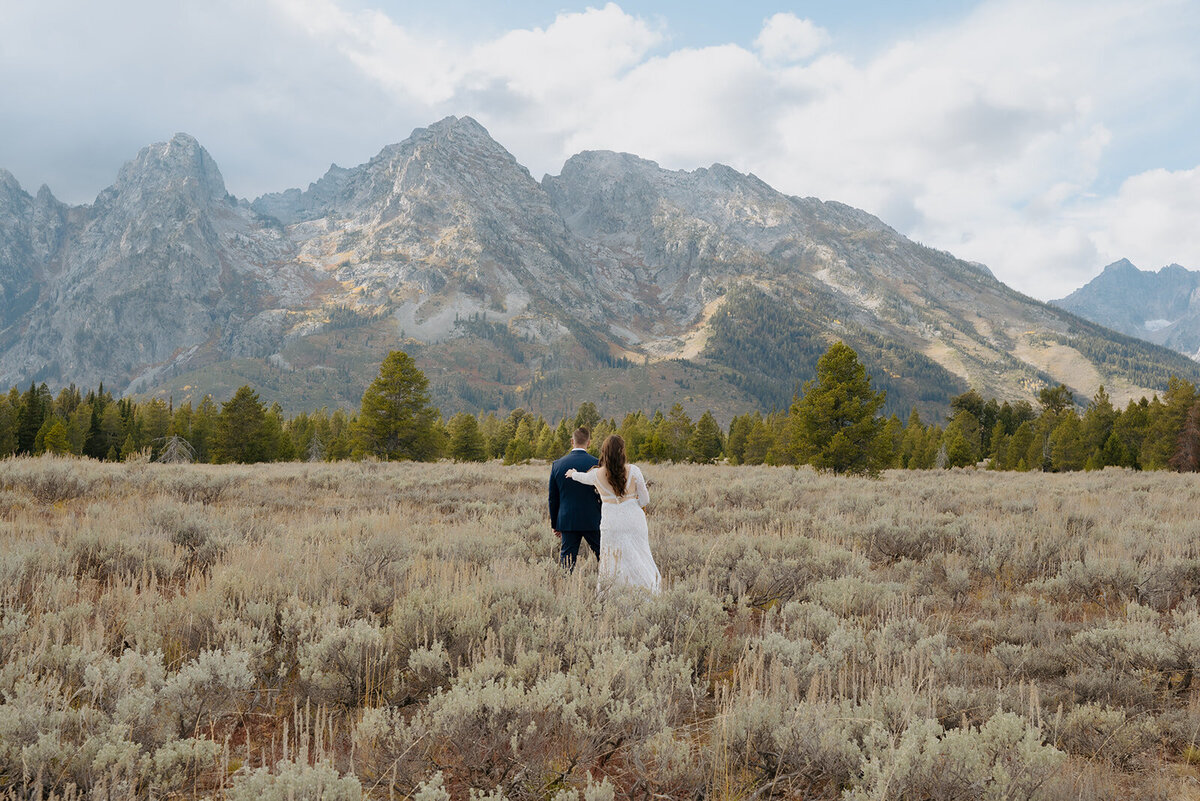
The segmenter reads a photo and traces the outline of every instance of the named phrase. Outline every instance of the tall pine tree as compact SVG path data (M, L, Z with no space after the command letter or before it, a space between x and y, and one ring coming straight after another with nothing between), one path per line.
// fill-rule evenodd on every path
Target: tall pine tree
M235 393L231 400L224 403L216 421L216 428L212 451L213 460L218 463L253 463L265 461L269 458L268 449L268 433L266 429L266 409L255 390L243 384Z
M429 404L428 381L410 356L402 351L392 351L381 364L379 375L369 386L363 396L357 431L357 453L390 460L433 460L439 456L442 446L438 410Z
M803 396L793 403L789 422L796 461L836 473L875 474L882 468L882 457L877 447L877 439L885 422L876 415L885 401L886 393L872 391L869 377L854 350L841 342L837 342L818 360L816 378L805 383Z

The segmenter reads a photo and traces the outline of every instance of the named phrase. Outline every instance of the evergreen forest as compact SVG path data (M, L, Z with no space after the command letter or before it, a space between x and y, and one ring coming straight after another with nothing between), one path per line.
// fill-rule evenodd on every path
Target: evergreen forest
M770 412L746 411L722 427L710 411L693 419L679 403L664 410L632 410L619 417L604 417L590 401L580 404L575 414L551 420L518 407L507 414L462 412L445 420L429 400L428 381L407 354L395 350L385 359L357 411L321 409L287 416L278 404L266 404L250 386L242 386L225 402L206 396L198 405L115 397L102 386L84 391L72 385L53 394L44 382L0 394L0 457L49 453L112 461L136 459L169 462L242 463L363 459L477 462L497 460L512 464L554 459L568 450L572 431L581 425L591 429L593 452L609 433L623 436L631 461L790 465L806 464L837 473L875 474L884 469L931 469L975 466L996 470L1064 472L1112 467L1190 472L1200 470L1200 393L1192 383L1170 375L1164 393L1116 407L1102 386L1091 399L1077 399L1065 385L1042 387L1036 401L999 402L969 390L950 397L944 424L923 421L915 409L904 419L887 411L887 390L878 390L855 350L839 341L817 359L816 377L795 391L786 409ZM792 356L798 360L811 356L802 344Z

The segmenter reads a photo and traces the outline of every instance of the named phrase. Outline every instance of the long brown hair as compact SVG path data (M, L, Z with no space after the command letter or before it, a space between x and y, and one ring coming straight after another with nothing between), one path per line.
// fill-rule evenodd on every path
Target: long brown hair
M625 444L621 436L615 434L606 437L601 447L599 465L605 469L610 483L618 498L624 498L627 480L627 468Z

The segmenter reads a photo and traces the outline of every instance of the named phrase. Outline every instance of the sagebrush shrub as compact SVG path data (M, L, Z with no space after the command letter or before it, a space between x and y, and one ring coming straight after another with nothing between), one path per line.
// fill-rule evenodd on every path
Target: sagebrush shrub
M1120 767L1131 767L1141 759L1143 753L1155 737L1156 731L1150 719L1143 715L1130 716L1122 709L1083 703L1066 714L1058 731L1058 742L1065 751L1091 759L1100 759Z
M913 721L896 741L874 737L867 738L866 758L861 778L856 779L854 788L844 796L847 801L865 801L884 798L899 801L922 801L933 798L949 801L1035 801L1046 798L1046 784L1064 762L1065 755L1042 742L1041 733L1014 714L1000 712L978 728L944 730L935 720Z
M355 776L343 776L326 764L311 765L285 762L275 770L260 768L235 779L228 795L229 801L361 801L363 795L361 783Z

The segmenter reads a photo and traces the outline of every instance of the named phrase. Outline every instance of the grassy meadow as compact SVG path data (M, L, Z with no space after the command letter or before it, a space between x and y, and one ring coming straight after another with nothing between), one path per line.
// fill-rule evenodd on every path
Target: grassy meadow
M545 511L546 466L369 463L176 466L45 458L0 461L0 799L226 798L231 799L772 799L1200 799L1200 514L1200 486L1193 475L1115 471L1066 474L891 470L875 481L771 467L649 466L651 544L666 583L661 597L595 592L596 562L588 555L573 576L562 573Z

